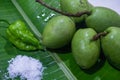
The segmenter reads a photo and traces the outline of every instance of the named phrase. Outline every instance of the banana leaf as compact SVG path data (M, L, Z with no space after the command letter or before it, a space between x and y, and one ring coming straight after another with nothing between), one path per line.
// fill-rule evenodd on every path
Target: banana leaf
M62 49L54 51L35 51L29 52L21 51L15 47L7 40L6 35L6 29L8 26L8 24L1 22L0 23L0 65L0 80L4 80L4 78L7 72L6 69L8 67L8 63L7 61L19 54L24 55L32 56L33 57L40 60L43 64L43 66L48 67L44 70L43 79L44 80L120 80L119 74L120 76L120 71L111 66L106 60L104 56L102 54L99 59L95 66L88 70L82 70L76 63L72 55L70 47L69 46L71 45L69 45ZM56 15L61 15L57 13L48 9L39 4L40 3L35 2L35 0L0 0L0 19L6 20L10 23L11 23L19 19L25 21L28 26L38 38L40 38L43 31L45 25L49 19ZM60 9L60 7L59 0L42 0L44 1L51 6L56 7L54 8Z
M24 51L21 51L12 45L8 40L6 36L6 30L8 27L10 25L5 22L0 22L0 80L7 80L6 76L8 76L7 69L8 65L8 61L12 58L13 58L18 55L25 55L33 57L40 60L42 63L44 67L46 67L43 73L44 73L43 76L43 80L65 80L74 79L74 77L67 67L66 66L59 58L55 57L56 56L55 53L52 53L48 51L39 51L41 50L28 52ZM23 12L20 6L19 6L15 0L0 0L0 20L7 20L10 24L17 20L20 20L18 19L25 21L28 26L30 25L31 30L35 31L34 32L38 31L35 27L34 29L34 25L31 21L31 18L30 20L28 16L27 18L27 14ZM14 80L20 80L19 78L15 78ZM38 34L42 35L41 34L37 32L38 33L34 33L38 35ZM33 29L32 27L33 25ZM11 80L13 80L12 78Z

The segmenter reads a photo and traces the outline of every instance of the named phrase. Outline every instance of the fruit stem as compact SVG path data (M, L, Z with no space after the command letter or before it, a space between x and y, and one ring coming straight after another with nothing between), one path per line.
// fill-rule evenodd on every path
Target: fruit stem
M85 14L90 15L91 13L92 12L88 11L79 12L75 14L74 14L63 12L62 11L48 5L44 2L41 0L36 0L36 2L37 2L51 10L52 10L63 15L71 17L79 17Z
M96 34L95 37L94 35L92 39L93 41L97 40L102 36L104 36L108 34L108 32L103 32Z

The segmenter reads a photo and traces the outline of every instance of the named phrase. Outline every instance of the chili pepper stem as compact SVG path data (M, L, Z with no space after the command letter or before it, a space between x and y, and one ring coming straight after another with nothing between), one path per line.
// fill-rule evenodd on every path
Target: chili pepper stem
M0 22L3 22L8 24L9 25L11 24L6 20L2 19L1 18Z

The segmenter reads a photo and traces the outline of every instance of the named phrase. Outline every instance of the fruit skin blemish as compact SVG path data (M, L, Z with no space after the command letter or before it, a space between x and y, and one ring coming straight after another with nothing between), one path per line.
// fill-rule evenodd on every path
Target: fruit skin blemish
M12 79L17 78L15 77L20 77L21 80L27 80L25 79L30 80L41 80L42 78L44 68L41 62L38 60L34 58L26 56L18 55L14 58L12 58L9 62L8 60L9 65L7 69L8 70L9 78Z

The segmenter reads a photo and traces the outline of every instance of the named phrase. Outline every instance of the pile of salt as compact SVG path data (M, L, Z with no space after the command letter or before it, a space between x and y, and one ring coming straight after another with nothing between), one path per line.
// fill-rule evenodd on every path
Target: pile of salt
M42 75L44 68L42 65L42 64L39 60L33 59L35 58L20 55L19 55L14 58L12 58L9 62L8 60L9 64L9 65L7 69L8 70L9 78L10 78L14 79L15 77L20 76L21 80L26 80L24 79L31 80L41 80L42 79Z

